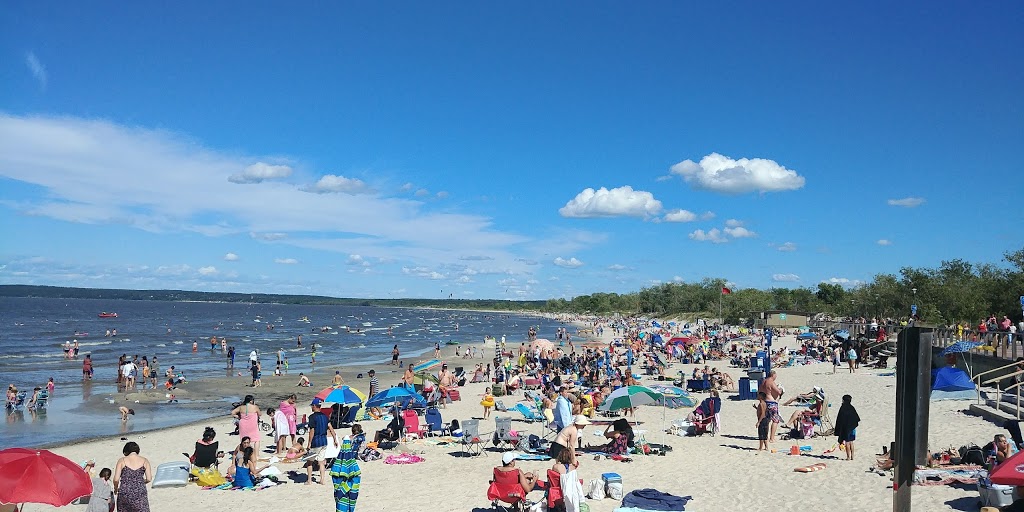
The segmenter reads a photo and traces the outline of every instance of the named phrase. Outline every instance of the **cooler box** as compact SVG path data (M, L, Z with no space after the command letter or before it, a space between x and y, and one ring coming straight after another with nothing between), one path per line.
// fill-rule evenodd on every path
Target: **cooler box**
M603 482L604 480L606 496L612 499L622 499L623 492L622 491L622 480L620 475L616 473L605 473L601 475Z
M981 506L994 507L1002 507L1012 504L1016 499L1016 488L1013 486L994 484L985 484L979 481L978 485L981 501Z
M460 394L459 390L455 389L449 389L448 392L448 396L451 401L459 401L460 399Z
M689 391L702 392L711 389L711 382L703 379L688 379L687 382L686 389Z

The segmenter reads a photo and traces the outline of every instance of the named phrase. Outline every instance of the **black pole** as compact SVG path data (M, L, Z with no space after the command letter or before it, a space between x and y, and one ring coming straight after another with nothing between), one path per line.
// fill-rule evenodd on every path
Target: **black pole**
M894 512L911 512L911 485L916 465L925 465L927 456L929 402L930 398L932 356L931 345L931 330L917 327L908 327L899 333L897 343L896 424L896 435L894 451L891 455L895 466L894 495L893 508Z

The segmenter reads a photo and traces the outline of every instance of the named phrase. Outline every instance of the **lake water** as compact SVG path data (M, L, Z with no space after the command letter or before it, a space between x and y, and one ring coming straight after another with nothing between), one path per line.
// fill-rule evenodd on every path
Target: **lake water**
M524 341L530 326L538 326L541 337L553 338L560 323L546 318L497 313L377 307L99 300L90 299L0 298L0 381L28 391L54 377L57 389L46 414L9 413L0 437L0 448L68 441L117 431L120 421L108 413L101 419L76 411L76 428L67 428L62 416L96 395L113 394L117 360L121 354L157 357L162 371L173 365L186 372L189 380L225 376L225 357L219 346L211 351L209 337L227 338L227 345L236 347L236 363L241 369L251 350L259 350L264 361L274 361L277 349L285 348L293 372L309 366L310 344L318 344L317 367L336 365L365 365L389 359L393 345L398 344L403 362L415 361L433 349L435 343L452 340L481 347L485 336L507 336L509 344ZM136 415L130 428L137 431L164 427L204 418L203 411L191 411L181 415ZM90 353L95 369L94 382L83 386L81 378L82 358ZM64 358L63 343L78 339L81 353L77 359ZM118 318L98 318L99 312L117 312ZM298 335L302 335L302 349L295 346ZM198 350L193 353L192 344L198 342Z

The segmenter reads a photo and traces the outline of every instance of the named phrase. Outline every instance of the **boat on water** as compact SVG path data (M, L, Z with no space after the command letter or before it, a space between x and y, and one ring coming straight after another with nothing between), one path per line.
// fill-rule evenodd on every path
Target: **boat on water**
M448 340L450 341L445 342L445 345L450 345L448 346L454 345L458 345L461 343L458 341Z
M119 315L115 312L102 312L98 314L99 319L100 318L115 318Z

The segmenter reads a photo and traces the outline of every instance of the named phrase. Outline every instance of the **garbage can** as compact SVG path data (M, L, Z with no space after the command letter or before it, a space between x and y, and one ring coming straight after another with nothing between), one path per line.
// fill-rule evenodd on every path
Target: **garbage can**
M748 378L754 381L762 381L765 377L765 373L762 368L758 370L748 370L747 374Z
M739 400L747 400L751 399L751 379L747 377L741 377L738 384L739 394ZM756 396L756 393L753 395Z

